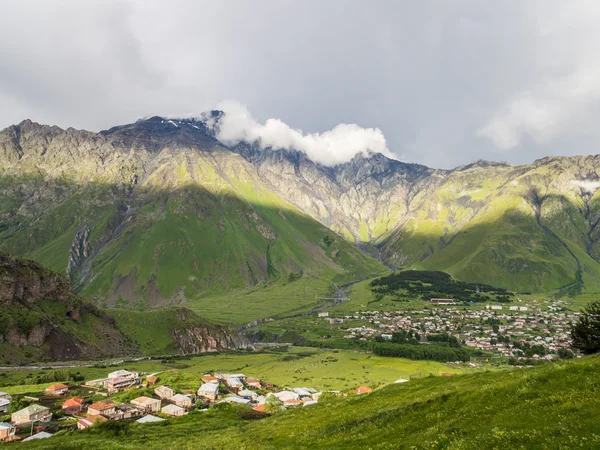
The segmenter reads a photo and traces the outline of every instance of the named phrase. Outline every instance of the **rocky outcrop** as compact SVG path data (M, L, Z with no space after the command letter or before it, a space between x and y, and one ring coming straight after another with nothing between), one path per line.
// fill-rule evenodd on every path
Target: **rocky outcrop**
M21 303L34 303L41 300L50 298L65 302L69 297L70 283L66 278L43 268L38 262L30 261L18 260L0 252L0 305L8 306L16 302Z
M183 329L176 329L172 330L171 334L177 346L178 350L181 354L196 354L252 348L252 345L248 339L243 336L236 333L231 329L217 326L211 327L199 327L193 326Z

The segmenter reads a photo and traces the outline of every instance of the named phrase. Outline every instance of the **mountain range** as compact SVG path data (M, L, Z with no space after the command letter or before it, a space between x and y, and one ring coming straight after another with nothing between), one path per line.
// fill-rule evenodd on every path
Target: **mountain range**
M75 289L101 306L124 306L142 309L201 301L199 309L240 308L244 303L214 305L239 293L262 292L275 299L269 307L278 311L304 307L337 286L404 268L444 271L463 281L486 283L520 292L596 293L600 276L600 204L598 195L600 156L545 158L523 166L481 161L446 171L394 160L365 151L346 163L330 167L317 164L299 150L264 148L257 142L241 142L230 147L218 141L214 125L223 113L214 111L200 119L173 119L153 117L97 133L42 125L27 120L0 131L0 250L37 261L51 269L68 275Z

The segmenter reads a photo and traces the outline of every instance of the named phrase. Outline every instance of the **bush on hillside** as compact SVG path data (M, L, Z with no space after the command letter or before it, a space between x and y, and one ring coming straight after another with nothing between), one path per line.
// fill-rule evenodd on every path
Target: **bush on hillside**
M573 346L585 354L591 354L600 353L600 301L596 301L592 302L584 309L578 321L573 327L571 331L571 335L573 342Z

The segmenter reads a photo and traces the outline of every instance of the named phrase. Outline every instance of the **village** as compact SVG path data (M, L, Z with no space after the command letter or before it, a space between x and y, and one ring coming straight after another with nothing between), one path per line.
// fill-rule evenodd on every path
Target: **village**
M41 397L23 397L31 404L10 414L10 422L0 422L0 442L14 442L50 438L57 432L63 430L85 430L110 421L127 421L142 424L161 422L186 415L192 410L207 411L211 406L222 403L243 404L259 415L270 413L289 408L306 407L317 403L323 392L307 387L285 388L239 373L235 374L219 373L202 375L196 390L178 392L166 385L160 384L160 374L146 374L125 370L117 370L108 374L106 378L91 380L78 384L55 383L48 386ZM142 388L152 391L152 395L141 395L125 402L110 398L114 395L125 392L133 393ZM0 417L9 412L12 396L0 391ZM368 386L360 386L352 392L357 395L367 394L373 391ZM346 395L335 390L334 395Z
M319 318L337 326L345 332L344 338L365 341L379 336L385 340L392 339L392 333L401 331L417 333L422 343L427 343L427 336L445 333L458 339L460 343L472 348L505 358L526 359L553 359L564 352L570 352L570 329L580 315L567 309L568 304L561 300L544 303L533 302L526 304L489 304L482 308L473 308L455 305L451 299L432 299L431 304L435 306L409 311L365 311L343 316L330 316L328 312L318 313ZM355 327L343 326L349 322L354 322L358 320L367 322L367 324Z

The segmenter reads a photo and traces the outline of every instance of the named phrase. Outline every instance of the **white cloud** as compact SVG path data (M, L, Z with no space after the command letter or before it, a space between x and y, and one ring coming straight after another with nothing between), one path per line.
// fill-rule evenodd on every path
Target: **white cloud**
M234 145L242 141L251 142L259 142L262 148L287 149L294 149L304 152L311 160L324 165L331 166L349 161L357 154L369 152L380 153L390 158L397 159L387 148L386 139L379 128L363 128L355 124L340 124L328 131L321 133L306 133L299 129L294 129L279 119L271 118L263 124L259 122L253 117L245 106L235 101L227 101L219 104L217 108L225 112L219 123L217 138L226 145Z
M572 184L579 187L585 192L592 194L594 194L600 187L600 180L572 180Z

